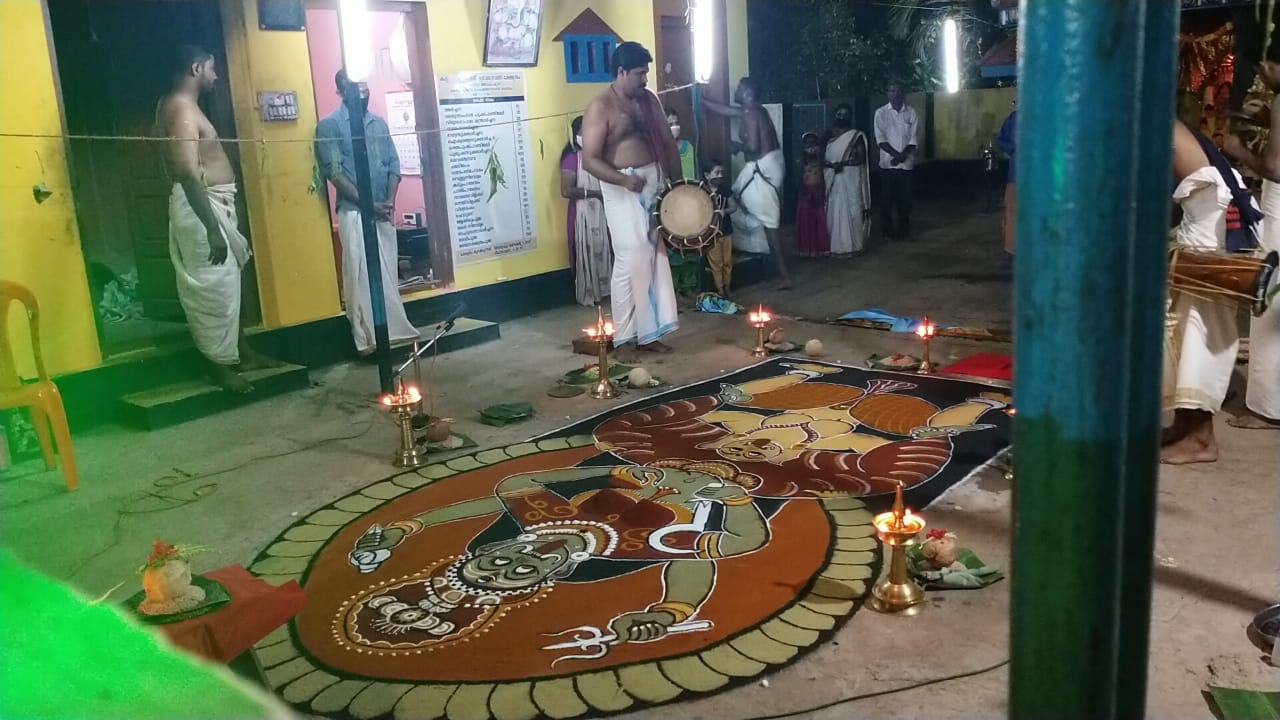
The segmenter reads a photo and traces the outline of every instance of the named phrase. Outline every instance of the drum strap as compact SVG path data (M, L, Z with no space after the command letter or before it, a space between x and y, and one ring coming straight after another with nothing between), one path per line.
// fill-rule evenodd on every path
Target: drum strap
M780 189L767 178L760 169L757 162L753 167L753 173L751 177L737 194L739 196L748 189L755 180L759 178L774 191L775 195L780 195Z
M1223 154L1197 129L1188 128L1196 138L1208 159L1227 185L1233 200L1227 208L1226 229L1226 249L1230 252L1245 252L1257 247L1257 225L1264 217L1254 204L1252 195L1238 183L1234 170Z

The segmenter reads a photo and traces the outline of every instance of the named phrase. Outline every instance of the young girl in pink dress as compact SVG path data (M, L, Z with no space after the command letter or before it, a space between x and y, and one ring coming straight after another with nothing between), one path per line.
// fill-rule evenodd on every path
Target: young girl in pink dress
M827 256L830 252L830 243L827 225L826 208L826 189L823 167L822 147L818 135L807 131L802 137L801 181L797 203L794 234L797 254L806 257Z

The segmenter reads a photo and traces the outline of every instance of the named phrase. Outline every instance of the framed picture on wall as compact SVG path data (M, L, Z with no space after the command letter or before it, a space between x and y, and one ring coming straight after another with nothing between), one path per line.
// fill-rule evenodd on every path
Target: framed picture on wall
M487 67L532 67L538 64L542 19L543 0L489 0L483 63Z

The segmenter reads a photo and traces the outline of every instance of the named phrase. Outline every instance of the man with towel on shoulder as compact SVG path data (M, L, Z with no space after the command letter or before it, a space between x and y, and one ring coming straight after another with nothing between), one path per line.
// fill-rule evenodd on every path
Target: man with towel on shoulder
M1214 431L1214 415L1221 409L1235 364L1239 345L1235 304L1170 289L1162 399L1163 409L1174 411L1174 422L1163 435L1160 462L1170 464L1216 462L1219 453ZM1173 136L1174 199L1182 213L1176 230L1175 245L1193 250L1219 253L1246 250L1254 227L1262 218L1241 177L1205 136L1175 121Z
M778 290L789 289L791 281L781 249L779 233L785 161L772 119L760 103L761 92L758 82L748 76L739 81L734 98L738 106L728 105L704 98L702 102L708 111L721 116L741 119L740 141L732 146L733 152L742 152L747 162L733 184L732 191L739 205L739 211L734 214L735 240L741 242L740 248L752 252L768 252L774 256L779 276ZM750 239L762 234L767 243L763 245Z
M612 57L613 80L608 88L591 101L585 112L582 129L582 167L600 181L604 210L615 258L610 284L612 321L615 327L614 346L620 348L619 360L635 362L635 350L666 353L673 349L658 340L678 328L676 298L666 250L651 225L651 212L666 181L681 177L680 157L658 96L646 88L652 54L637 42L620 42Z
M170 254L176 274L177 292L196 346L208 362L211 377L219 386L237 393L249 393L253 387L237 371L278 366L279 362L263 356L248 347L240 326L241 270L251 254L249 244L237 226L235 174L214 128L197 103L201 95L214 87L217 77L212 54L198 47L184 46L178 49L171 91L158 102L156 122L157 132L167 139L164 153L167 170L174 182L169 203Z

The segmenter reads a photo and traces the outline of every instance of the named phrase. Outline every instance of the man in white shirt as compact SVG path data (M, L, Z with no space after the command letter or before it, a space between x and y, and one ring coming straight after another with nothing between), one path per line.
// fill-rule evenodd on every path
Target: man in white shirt
M910 235L909 219L912 197L911 172L914 167L913 154L917 146L917 131L918 121L916 111L906 103L902 83L895 80L888 85L887 92L890 101L876 111L874 119L874 130L876 142L880 150L879 166L881 174L884 197L883 208L883 237L890 239L907 239Z

